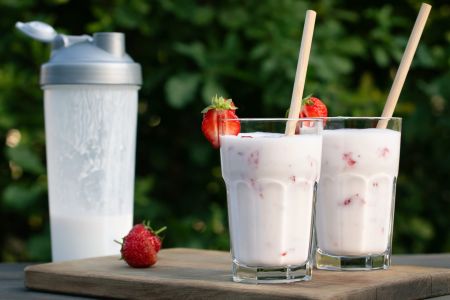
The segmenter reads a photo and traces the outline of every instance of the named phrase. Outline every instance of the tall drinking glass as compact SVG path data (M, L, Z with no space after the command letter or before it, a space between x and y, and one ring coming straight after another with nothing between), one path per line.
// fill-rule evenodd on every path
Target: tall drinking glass
M232 259L233 280L237 282L262 283L272 283L291 282L311 279L311 273L313 253L312 246L314 205L317 185L320 173L322 142L322 120L312 119L301 122L297 118L297 134L290 136L284 135L287 119L240 119L241 132L238 136L222 134L220 135L222 175L226 184ZM227 120L219 126L221 132L226 132Z
M316 224L317 240L316 265L318 269L339 270L362 270L385 269L390 266L396 184L399 165L401 129L401 118L336 117L326 119L325 128L323 132L323 147L321 175L318 191L318 197L316 209ZM387 128L376 128L380 120L387 121Z

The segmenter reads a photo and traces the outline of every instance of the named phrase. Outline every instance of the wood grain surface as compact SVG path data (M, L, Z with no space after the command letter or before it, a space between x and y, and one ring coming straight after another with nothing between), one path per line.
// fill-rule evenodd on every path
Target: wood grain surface
M25 285L30 289L90 296L129 299L279 299L419 299L450 294L450 269L413 266L393 266L388 270L364 272L338 272L314 270L312 281L287 284L273 284L255 285L232 282L230 253L218 251L175 248L161 250L157 264L148 269L134 269L129 267L116 256L111 256L64 262L43 264L30 266L25 269Z

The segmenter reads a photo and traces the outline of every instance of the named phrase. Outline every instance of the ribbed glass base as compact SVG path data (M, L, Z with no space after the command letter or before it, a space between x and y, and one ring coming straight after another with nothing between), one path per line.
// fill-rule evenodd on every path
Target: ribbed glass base
M329 254L325 252L318 248L315 259L317 269L326 270L349 271L364 271L382 269L388 269L391 263L391 258L390 251L380 254L373 254L362 256L340 256Z
M251 267L240 264L235 260L233 260L233 280L236 282L251 283L255 284L266 283L288 283L300 281L307 281L312 279L312 268L309 262L303 265L272 267Z

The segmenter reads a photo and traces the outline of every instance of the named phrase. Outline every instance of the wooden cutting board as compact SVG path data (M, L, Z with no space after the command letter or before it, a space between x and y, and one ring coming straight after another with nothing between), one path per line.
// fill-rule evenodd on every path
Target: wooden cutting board
M231 260L228 252L176 248L162 250L159 254L159 260L154 267L145 269L134 269L129 267L116 256L111 256L64 262L43 264L30 266L25 269L25 286L32 289L73 294L112 298L137 299L295 299L417 299L450 294L450 269L420 267L416 266L394 266L387 270L364 272L338 272L314 270L312 281L287 284L272 284L256 285L231 282Z

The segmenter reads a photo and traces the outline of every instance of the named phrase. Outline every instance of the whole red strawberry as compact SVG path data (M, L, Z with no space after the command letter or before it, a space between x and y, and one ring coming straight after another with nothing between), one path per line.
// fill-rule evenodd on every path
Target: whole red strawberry
M162 241L158 234L165 230L166 226L161 228L155 232L150 226L150 222L142 222L144 223L135 225L123 239L121 251L122 257L131 267L140 268L148 267L156 263L157 259L157 254L161 248Z
M319 99L315 97L309 96L304 99L303 98L302 109L300 115L300 117L304 118L308 118L327 117L328 112L326 105Z
M231 99L226 99L222 97L218 97L216 96L212 98L211 104L202 111L203 115L202 127L202 131L204 135L214 148L220 148L220 142L219 135L238 135L240 131L240 123L235 112L237 108L234 104Z
M133 231L134 227L128 235L124 237L121 250L122 259L126 261L129 266L136 268L145 268L151 266L155 264L157 260L157 253L151 241L145 231L137 230Z

